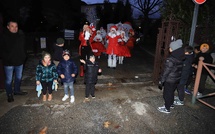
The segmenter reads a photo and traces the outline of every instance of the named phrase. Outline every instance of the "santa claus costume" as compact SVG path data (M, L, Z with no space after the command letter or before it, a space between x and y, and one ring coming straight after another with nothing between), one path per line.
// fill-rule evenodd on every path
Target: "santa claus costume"
M94 23L91 23L89 29L90 27L91 32L90 41L92 43L94 38L96 35L96 29L94 25L92 24Z
M92 32L89 26L87 24L83 26L83 31L79 33L79 38L80 42L79 51L80 59L84 59L85 60L89 58L89 57L92 53L90 38L92 34ZM81 77L84 76L84 65L85 64L81 63L80 68L80 75Z
M134 32L133 29L130 29L128 35L129 37L127 42L126 45L129 49L131 51L133 48L136 40L134 36Z
M106 30L102 27L100 27L100 30L103 41L103 44L106 45L106 37L105 39L107 32L106 34Z
M118 39L122 38L121 37L119 32L117 32L117 28L116 26L112 26L110 29L110 31L107 35L106 38L108 42L108 44L106 52L108 55L108 67L110 68L114 68L115 70L116 66L117 59L118 49Z
M102 35L101 34L100 30L97 30L97 33L93 40L92 44L91 45L93 52L96 57L97 55L99 59L102 52L106 52L106 49L103 43Z
M118 52L117 57L118 55L119 64L123 64L124 57L131 57L130 51L126 45L126 44L128 40L129 39L125 36L125 32L123 31L121 31L121 35L120 33L121 37L121 39L118 39L118 44L119 42L118 48Z

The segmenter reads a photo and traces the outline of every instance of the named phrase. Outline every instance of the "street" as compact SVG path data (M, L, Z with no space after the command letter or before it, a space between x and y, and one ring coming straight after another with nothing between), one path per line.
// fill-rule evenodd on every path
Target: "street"
M185 106L176 106L172 109L170 114L160 113L157 109L158 106L162 106L164 102L162 96L162 91L158 89L157 85L153 85L152 78L154 57L146 50L141 49L137 46L132 52L132 58L125 58L123 65L117 65L116 69L107 68L107 59L106 55L102 55L100 59L97 59L103 71L99 78L98 82L96 86L95 99L90 98L90 102L83 102L85 86L83 81L83 77L78 76L74 85L75 91L75 103L71 104L68 100L64 102L60 101L64 95L63 88L61 85L58 90L53 92L53 100L49 102L43 102L42 98L38 98L35 88L35 69L39 59L40 58L30 55L26 64L24 74L22 85L22 89L28 92L28 95L24 96L15 96L15 100L12 104L7 102L5 92L0 93L0 134L37 134L44 130L49 134L134 134L181 134L206 134L204 133L211 134L215 132L214 123L215 125L215 117L214 110L202 104L198 101L194 104L191 103L192 95L185 95ZM78 66L79 64L79 60L77 52L74 50L72 57L75 61Z

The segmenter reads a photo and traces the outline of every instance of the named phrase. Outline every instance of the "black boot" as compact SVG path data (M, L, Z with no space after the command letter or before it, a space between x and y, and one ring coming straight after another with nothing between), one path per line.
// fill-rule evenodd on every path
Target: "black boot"
M8 96L8 102L13 102L14 100L13 96L14 95L10 94Z

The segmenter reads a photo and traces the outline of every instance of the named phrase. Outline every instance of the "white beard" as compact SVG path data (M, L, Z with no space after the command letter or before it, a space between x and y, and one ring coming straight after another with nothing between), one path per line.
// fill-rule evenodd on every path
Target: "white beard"
M112 38L115 38L116 36L116 34L111 32L109 32L108 35L109 36Z
M87 30L85 33L85 37L84 38L85 40L89 40L90 36L90 34Z
M94 38L94 39L92 40L101 42L102 40L102 36L99 34L97 34Z

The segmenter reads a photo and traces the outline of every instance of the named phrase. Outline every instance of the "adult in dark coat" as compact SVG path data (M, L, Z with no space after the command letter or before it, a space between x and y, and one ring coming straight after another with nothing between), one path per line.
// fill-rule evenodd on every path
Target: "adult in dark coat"
M10 102L14 101L13 94L16 95L24 95L28 93L26 92L22 92L20 89L21 81L22 79L23 65L26 59L26 55L25 38L24 34L20 31L18 31L18 23L14 21L10 21L9 23L8 21L7 29L3 35L1 36L0 43L0 47L1 55L3 62L4 69L6 77L5 84L6 91L8 98L8 102ZM15 74L14 86L14 90L12 89L13 73Z

